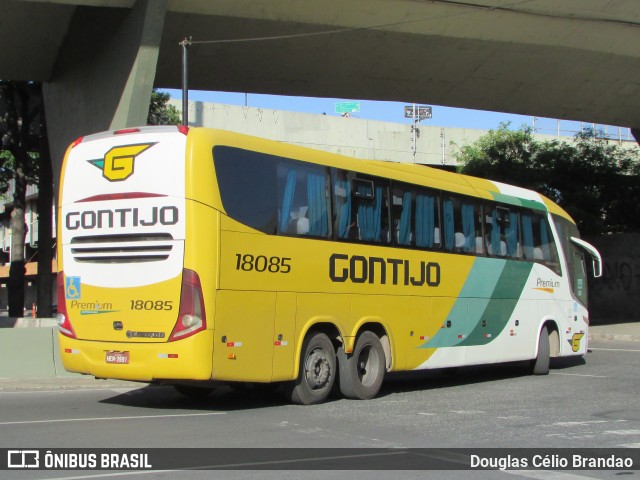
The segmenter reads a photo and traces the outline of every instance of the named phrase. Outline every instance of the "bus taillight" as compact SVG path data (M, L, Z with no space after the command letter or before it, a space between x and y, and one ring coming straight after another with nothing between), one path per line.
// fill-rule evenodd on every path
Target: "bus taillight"
M57 275L57 308L58 312L56 316L56 320L58 324L60 333L71 338L77 338L74 330L69 320L66 307L66 302L64 284L64 274L61 270Z
M185 338L205 329L206 327L206 316L204 306L204 302L200 280L196 272L184 268L183 273L182 287L179 312L176 324L168 340L173 341Z

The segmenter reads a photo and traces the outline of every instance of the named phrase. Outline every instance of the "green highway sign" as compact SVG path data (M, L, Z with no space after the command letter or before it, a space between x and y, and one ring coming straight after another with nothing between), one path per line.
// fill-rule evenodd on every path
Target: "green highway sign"
M360 112L360 102L336 102L335 105L335 113L353 113Z

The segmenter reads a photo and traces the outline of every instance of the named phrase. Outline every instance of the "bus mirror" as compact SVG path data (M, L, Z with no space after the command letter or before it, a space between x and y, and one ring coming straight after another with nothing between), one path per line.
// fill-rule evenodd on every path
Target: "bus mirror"
M570 237L570 240L576 245L588 253L592 257L593 274L595 278L601 277L603 273L602 268L602 259L600 254L594 246L583 240L575 237Z
M600 261L595 258L591 258L593 259L593 266L594 278L598 278L602 276L602 265Z

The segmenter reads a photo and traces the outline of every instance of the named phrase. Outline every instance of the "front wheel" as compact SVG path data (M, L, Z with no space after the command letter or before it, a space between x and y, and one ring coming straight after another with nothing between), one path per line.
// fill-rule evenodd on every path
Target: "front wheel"
M326 334L318 332L309 332L303 344L298 378L290 384L286 392L292 403L307 405L323 402L331 392L336 376L336 357L333 345Z
M549 332L546 326L543 326L539 335L538 350L537 357L531 361L531 370L533 375L546 375L549 373L550 361L550 347Z
M380 340L377 335L369 331L365 331L358 338L352 355L348 358L341 346L339 353L339 375L340 389L345 398L360 399L370 399L376 396L381 388L386 368L385 354Z

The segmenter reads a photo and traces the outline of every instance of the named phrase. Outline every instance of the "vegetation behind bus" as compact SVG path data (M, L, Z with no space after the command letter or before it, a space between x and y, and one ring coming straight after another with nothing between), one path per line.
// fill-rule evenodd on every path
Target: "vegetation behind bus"
M460 173L479 176L535 190L550 198L570 213L582 234L591 235L640 231L640 205L637 200L640 196L640 151L636 148L626 148L589 130L577 134L571 143L559 140L536 141L531 128L525 127L519 130L510 130L507 124L503 124L496 130L492 130L472 144L461 146L455 158L461 164Z

